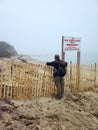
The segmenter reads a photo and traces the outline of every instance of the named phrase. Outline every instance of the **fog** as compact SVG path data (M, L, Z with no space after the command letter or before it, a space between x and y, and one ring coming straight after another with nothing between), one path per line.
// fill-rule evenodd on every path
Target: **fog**
M60 54L61 56L61 50L62 36L77 37L81 37L81 45L80 49L81 53L81 63L98 63L98 57L97 59L98 51L97 47L98 41L98 1L96 0L0 0L0 41L5 41L13 45L19 54L25 54L37 57L38 58L44 60L53 60L53 58L55 54ZM76 62L76 52L66 52L66 60L68 61L73 60L71 61Z

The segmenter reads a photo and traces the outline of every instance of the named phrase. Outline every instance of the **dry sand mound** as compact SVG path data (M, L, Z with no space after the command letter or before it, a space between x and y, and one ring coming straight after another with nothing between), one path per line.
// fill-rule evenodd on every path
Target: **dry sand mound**
M20 100L14 100L4 99L0 100L0 130L98 130L98 93L94 92L86 92L82 93L67 93L65 94L63 99L59 100L49 97L39 97L35 98L35 97L31 100L24 100L26 99Z

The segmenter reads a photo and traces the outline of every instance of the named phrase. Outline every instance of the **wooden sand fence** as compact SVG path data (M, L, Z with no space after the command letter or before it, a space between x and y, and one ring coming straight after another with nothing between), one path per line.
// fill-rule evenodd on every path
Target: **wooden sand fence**
M65 92L68 91L86 91L93 90L98 87L98 65L96 63L92 65L79 65L81 66L76 65L72 65L72 63L70 63L70 65L68 67L68 72L66 76L65 77Z
M2 72L0 74L0 98L32 98L34 96L43 96L51 94L55 89L54 83L51 74L52 76L53 69L51 67L47 67L46 65L26 63L17 61L2 61Z
M52 73L53 75L53 68L45 65L29 63L26 63L18 61L4 61L4 59L1 63L2 67L2 71L0 74L0 98L13 98L17 99L24 98L31 98L35 96L48 96L56 92L56 88L54 83L53 80ZM88 66L82 65L79 67L80 66L70 64L68 67L67 73L65 77L65 86L64 90L65 92L70 91L77 91L88 90L90 86L91 87L93 88L98 85L98 73L97 66L96 64L88 67Z

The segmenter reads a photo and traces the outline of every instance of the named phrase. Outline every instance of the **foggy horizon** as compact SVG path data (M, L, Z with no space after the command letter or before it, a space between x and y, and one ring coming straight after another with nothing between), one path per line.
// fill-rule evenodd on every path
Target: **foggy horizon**
M0 24L0 41L4 41L8 43L14 47L18 53L19 54L21 54L33 56L41 56L46 55L46 59L49 60L53 60L55 54L57 54L61 55L62 36L77 37L81 37L81 48L80 46L81 54L81 63L98 63L98 57L97 59L98 51L97 47L98 37L97 38L98 30L98 1L96 0L68 0L70 1L64 0L59 1L55 0L54 1L50 0L51 1L43 0L38 0L34 1L30 0L29 1L25 0L20 0L22 1L16 0L8 0L10 1L4 0L0 0L0 19L1 17ZM76 52L66 52L66 60L76 62ZM51 58L47 57L50 56Z

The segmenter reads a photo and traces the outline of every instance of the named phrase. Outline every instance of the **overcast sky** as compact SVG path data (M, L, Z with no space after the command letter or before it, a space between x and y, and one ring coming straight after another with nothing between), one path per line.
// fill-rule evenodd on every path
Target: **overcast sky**
M57 54L55 53L61 54L61 48L62 36L77 37L81 37L81 55L82 59L85 57L91 61L89 62L98 62L98 57L97 59L98 51L98 0L0 0L0 41L5 41L13 45L19 54L38 55L52 55ZM72 52L66 52L66 55L68 55Z

